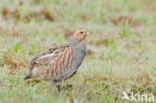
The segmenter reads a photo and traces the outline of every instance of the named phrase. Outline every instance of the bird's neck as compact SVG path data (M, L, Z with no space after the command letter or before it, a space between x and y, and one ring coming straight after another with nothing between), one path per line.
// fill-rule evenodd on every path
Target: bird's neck
M74 36L72 36L69 41L69 45L73 46L78 44L82 41L80 41Z

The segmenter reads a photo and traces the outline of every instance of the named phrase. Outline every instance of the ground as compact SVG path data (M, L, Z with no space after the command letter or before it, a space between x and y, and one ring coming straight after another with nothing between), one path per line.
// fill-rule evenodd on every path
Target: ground
M121 99L123 90L130 96L132 92L136 93L140 92L140 94L153 94L156 98L156 19L156 0L67 0L15 0L0 0L0 75L0 103L49 103L53 102L58 103L125 103L128 101ZM50 83L42 80L38 82L34 80L27 82L23 80L24 76L28 73L28 68L27 66L31 58L38 53L42 52L55 43L56 44L67 43L70 35L75 31L80 29L85 29L90 32L90 36L87 37L86 43L88 47L88 52L86 57L75 76L68 80L57 85L58 90L54 91Z

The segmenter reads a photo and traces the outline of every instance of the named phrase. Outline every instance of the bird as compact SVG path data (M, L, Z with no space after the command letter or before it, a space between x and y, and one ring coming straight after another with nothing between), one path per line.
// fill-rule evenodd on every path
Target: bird
M42 78L43 80L52 81L53 83L60 82L67 79L72 77L75 74L82 63L86 55L87 51L87 47L85 41L86 37L90 34L84 29L74 32L73 34L70 38L68 43L64 44L55 45L51 47L47 50L42 53L38 54L31 59L29 65L28 63L29 72L27 76L23 79L25 80L33 78Z

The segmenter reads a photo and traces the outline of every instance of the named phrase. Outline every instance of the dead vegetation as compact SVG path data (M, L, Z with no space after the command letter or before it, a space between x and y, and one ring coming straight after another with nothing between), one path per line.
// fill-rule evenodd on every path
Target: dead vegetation
M8 8L4 6L4 7L1 8L1 13L4 19L5 17L6 20L13 17L15 19L19 21L23 21L21 20L26 19L29 21L34 18L35 19L41 20L45 20L54 21L54 15L52 15L52 13L47 7L43 7L39 10L37 11L33 10L35 11L32 10L28 12L24 17L21 12L22 12L20 8L14 8L11 10ZM19 5L22 5L22 3L19 3Z
M13 71L16 70L17 70L22 67L26 67L27 65L27 61L22 60L22 58L16 54L15 53L12 53L8 54L4 54L3 57L3 63L2 61L3 65L8 65L9 66L9 70Z
M71 38L70 37L74 32L74 30L69 30L71 29L64 28L64 37L67 39Z
M139 25L139 21L138 21L131 17L125 16L120 16L118 17L109 17L110 21L114 24L117 25L121 23L123 24L125 21L128 21L129 25L134 26L134 27Z

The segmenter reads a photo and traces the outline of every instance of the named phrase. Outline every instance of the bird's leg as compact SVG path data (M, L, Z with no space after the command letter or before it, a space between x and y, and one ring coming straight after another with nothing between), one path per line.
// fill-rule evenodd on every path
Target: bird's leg
M57 91L58 90L57 85L57 83L53 81L51 81L51 83L53 91Z

